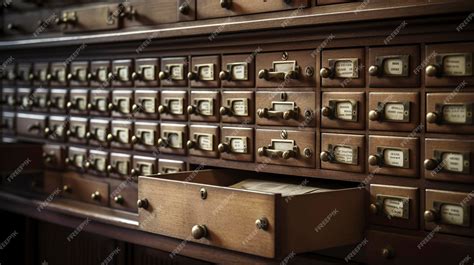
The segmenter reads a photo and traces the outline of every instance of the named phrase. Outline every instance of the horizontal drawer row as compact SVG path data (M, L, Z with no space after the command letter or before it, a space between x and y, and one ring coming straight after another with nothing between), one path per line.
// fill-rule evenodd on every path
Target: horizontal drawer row
M366 83L371 87L404 87L415 88L420 86L423 74L426 87L441 87L472 86L474 79L472 68L472 57L474 50L472 43L459 43L455 44L432 44L424 46L426 58L421 58L419 45L408 46L372 47L368 49L368 62L364 61L366 49L362 48L271 52L265 53L259 51L250 54L228 55L217 55L106 60L74 61L66 63L62 61L40 62L11 62L6 64L3 76L3 85L64 87L68 85L72 87L152 87L188 87L203 88L226 87L259 87L263 88L276 87L315 87L318 79L322 87L366 87Z
M4 88L2 97L6 120L4 125L13 130L12 111L23 111L48 112L52 114L63 114L101 116L128 119L137 119L181 121L217 122L247 124L295 126L302 127L315 127L319 117L321 128L363 130L367 126L369 130L392 131L405 131L473 134L474 130L473 112L474 108L474 93L469 92L447 93L426 93L426 113L420 118L421 101L419 92L321 92L321 110L316 110L318 95L314 92L298 92L292 91L278 92L226 91L187 91L165 90L160 92L151 90L116 90L112 92L101 90L72 89L68 92L62 89L36 89L34 92L27 88L16 89ZM421 123L424 118L426 126Z

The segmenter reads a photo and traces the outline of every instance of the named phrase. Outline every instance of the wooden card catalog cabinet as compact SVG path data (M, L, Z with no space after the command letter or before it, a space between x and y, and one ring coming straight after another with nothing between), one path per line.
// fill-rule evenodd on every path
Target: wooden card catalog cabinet
M112 99L110 103L108 105L108 109L112 112L112 116L117 117L127 117L131 118L132 114L131 110L133 102L133 91L129 90L114 90L112 93Z
M107 176L107 167L109 164L109 156L108 152L99 150L89 150L89 153L88 158L84 165L87 170L88 173L91 173L98 176L105 177Z
M66 89L51 89L50 92L49 99L47 102L47 106L49 107L49 111L52 113L60 113L65 114L67 110L66 106L68 101L69 101L68 96L68 90Z
M86 135L88 142L89 145L96 146L108 147L108 142L107 137L110 132L110 121L106 119L90 119L89 122L89 129Z
M14 110L18 103L16 95L16 89L14 88L4 88L2 89L1 98L2 98L1 102L2 110Z
M159 70L159 59L155 58L144 58L140 59L135 59L135 66L134 64L135 69L131 76L131 77L134 82L135 87L157 87L159 84L159 80L158 76Z
M15 127L16 113L14 112L2 112L1 121L0 126L2 134L7 135L7 134L12 135L14 135L16 126Z
M16 127L16 131L19 136L31 137L38 138L44 138L44 129L46 128L47 120L47 116L43 115L32 114L22 113L17 113Z
M110 203L110 207L117 209L134 212L136 213L138 208L137 207L138 193L137 188L137 184L133 183L127 182L127 185L123 186L123 181L115 180L110 180L110 192L109 197Z
M218 150L222 159L231 160L252 162L254 157L254 147L253 138L254 132L253 128L235 127L223 127L221 130L221 140L218 146Z
M158 174L162 174L175 173L179 172L186 171L186 163L182 161L165 159L159 159L159 167Z
M107 167L107 171L110 177L114 178L125 179L129 177L131 173L132 165L132 156L128 154L122 153L118 153L112 152L111 154L110 152L109 163L110 163Z
M314 127L315 123L315 103L316 97L314 92L260 92L262 91L256 93L256 122L260 125L283 125L305 127Z
M50 116L49 119L48 124L44 129L44 134L46 138L55 141L65 142L66 140L67 133L70 122L69 118L65 116Z
M440 232L444 233L455 234L463 236L474 236L474 226L473 222L474 218L474 212L473 210L474 200L472 200L472 193L455 192L427 189L425 196L425 210L424 215L425 225L425 229L430 230L436 229Z
M412 187L407 187L372 184L370 186L370 205L369 209L370 213L370 223L380 225L392 226L410 229L417 229L419 222L419 193L418 188Z
M136 121L134 125L134 133L131 140L134 145L134 150L150 151L158 153L158 149L157 144L159 136L159 122L140 122Z
M110 132L107 136L107 140L110 144L111 147L119 148L124 149L132 149L132 143L131 139L133 131L133 122L126 120L111 120L111 128Z
M365 75L362 67L365 63L364 49L356 49L348 49L326 50L322 51L322 65L319 73L321 77L322 87L365 87Z
M33 81L33 86L44 87L48 86L49 80L48 82L49 67L49 63L45 62L35 62L33 68L34 68L32 77L34 82Z
M369 87L419 87L420 83L420 77L422 74L419 70L415 72L415 68L420 65L420 61L419 46L398 46L394 47L369 48L369 60L368 64L370 65L367 70L369 75Z
M71 114L78 114L87 115L88 111L87 107L89 100L89 91L86 89L70 89L69 101L66 105L67 110L68 109Z
M256 148L256 162L261 163L314 168L315 164L315 157L316 137L314 132L310 131L277 130L257 129L255 142Z
M20 86L27 86L32 84L33 78L33 67L32 63L28 63L24 62L22 63L18 63L17 68L17 77L16 84Z
M29 103L32 110L32 111L43 112L47 112L48 108L49 93L49 89L41 88L35 88L33 92L30 97L30 101Z
M108 183L100 181L93 180L89 178L85 178L79 174L74 172L68 172L63 174L63 191L61 195L67 198L81 201L94 204L105 206L109 206L109 200L108 196L109 192L109 187Z
M87 140L86 135L88 131L88 120L87 118L77 117L71 117L69 120L69 127L66 133L69 142L73 143L86 144Z
M128 87L132 86L132 77L131 77L133 69L133 64L132 60L128 59L124 60L116 60L112 61L112 70L108 77L114 87Z
M418 177L419 151L418 152L419 138L407 137L377 136L371 135L369 137L369 147L368 156L369 172L373 172L376 174L381 174L401 176L416 178Z
M365 136L361 135L337 134L327 133L323 133L321 140L321 154L320 152L321 168L323 169L338 170L342 171L357 172L361 173L365 171Z
M133 162L131 173L132 177L137 181L138 176L143 176L157 174L158 172L158 160L156 157L150 156L144 156L134 155L132 160Z
M134 90L134 103L131 108L132 113L135 118L152 119L159 119L158 107L160 101L159 100L159 92L154 90Z
M70 63L70 71L67 75L67 80L69 81L69 85L72 87L85 87L89 85L89 81L88 77L89 71L90 73L89 62L87 61L75 61Z
M426 97L426 114L427 132L436 132L462 134L474 134L474 120L473 116L474 110L474 93L428 93Z
M160 138L158 139L158 143L160 152L173 154L186 155L186 146L188 138L187 133L187 125L181 124L177 124L161 123L160 130Z
M364 190L356 188L339 188L310 186L302 188L309 193L296 192L296 197L291 191L298 190L298 185L271 181L261 181L257 179L246 179L242 176L250 177L249 173L226 170L203 170L198 172L191 181L186 180L191 172L186 172L152 176L139 177L138 185L139 229L150 232L212 246L270 258L284 257L290 253L300 253L355 243L362 239L364 224L363 210L364 198ZM261 183L279 188L272 191L255 188L255 183ZM224 200L227 207L219 207ZM162 218L165 213L170 218ZM331 222L324 222L328 218Z
M173 58L163 58L160 63L161 65L160 69L159 76L161 86L166 87L172 87L176 86L179 87L183 87L187 86L188 61L188 57L175 57Z
M90 99L88 105L87 103L87 108L89 111L90 115L101 116L109 116L109 104L111 104L112 103L111 98L111 92L105 89L94 89L90 90Z
M46 168L57 169L55 170L60 170L64 169L64 164L66 153L65 147L61 145L45 144L43 146L43 153L42 155L44 164Z
M425 53L429 64L425 68L425 80L426 86L433 87L441 87L445 86L454 87L463 84L466 86L473 86L474 81L473 64L474 43L451 43L447 44L431 44L426 46L426 51Z
M257 87L283 87L287 88L298 87L316 87L316 76L314 68L316 64L315 57L311 56L312 50L307 50L305 51L288 51L268 53L261 53L256 56L256 68L258 72Z
M226 55L222 56L222 69L219 74L219 78L223 87L237 87L235 88L254 87L255 85L255 63L254 56L249 54L244 54L240 55Z
M371 92L369 95L369 112L368 114L369 130L408 131L413 131L420 126L419 103L419 94L416 92Z
M111 74L111 66L110 61L104 61L106 60L102 61L92 61L90 64L90 73L88 73L88 80L90 81L90 85L93 87L97 87L104 88L108 87L110 85L109 74L110 72Z
M220 72L220 60L219 56L203 56L199 57L192 57L191 62L191 68L188 72L187 77L190 81L192 87L219 87L220 85L218 76Z
M321 126L324 128L357 129L365 129L365 92L323 92L322 96L321 119Z
M190 125L189 132L189 139L186 144L188 151L189 155L201 156L212 157L218 157L218 153L217 148L219 141L219 130L218 126L198 125Z
M65 159L65 165L70 169L76 170L81 172L85 170L85 165L88 158L88 154L87 149L83 148L75 147L69 147L67 151L67 155Z
M254 92L250 91L223 91L221 94L221 106L219 110L221 117L221 121L227 123L253 124L254 122L255 105Z
M187 104L187 91L161 91L161 102L158 107L158 111L162 120L187 120L187 112L186 108Z
M17 95L18 109L20 110L31 111L34 104L33 97L34 99L33 93L32 95L33 91L31 88L21 88L17 89Z
M67 64L66 64L62 62L55 62L50 64L50 69L48 74L47 75L47 80L52 87L63 87L67 85L67 81L68 69Z
M219 102L220 104L219 96L220 96L219 92L211 91L191 91L190 96L189 104L187 107L187 112L191 121L198 121L215 122L219 121Z
M474 183L474 171L472 167L474 164L474 141L465 139L460 139L456 140L452 139L435 139L427 138L425 141L425 151L424 172L425 178L429 179L454 182Z

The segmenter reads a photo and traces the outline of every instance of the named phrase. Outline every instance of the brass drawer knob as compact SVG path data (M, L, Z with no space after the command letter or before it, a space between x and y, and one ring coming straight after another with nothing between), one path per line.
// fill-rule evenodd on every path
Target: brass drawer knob
M433 170L437 168L439 164L438 161L437 161L433 159L425 159L424 162L424 168L427 170Z
M386 259L390 259L394 257L395 254L393 249L390 247L387 247L383 248L381 252L382 256Z
M374 121L375 121L379 120L381 116L379 111L375 110L370 110L368 116L369 116L369 120Z
M88 131L85 136L86 136L86 138L90 140L91 139L95 139L96 137L94 133L90 131Z
M137 104L133 104L131 109L132 111L132 113L143 113L144 108L141 106Z
M135 135L134 134L131 138L132 145L133 144L141 143L142 142L140 137Z
M231 8L232 4L232 0L220 0L220 4L222 8L229 9Z
M188 1L184 1L184 3L180 5L178 9L180 13L185 15L189 13L190 9L190 7Z
M224 80L231 81L232 77L229 71L222 70L219 74L219 78L220 80Z
M168 142L167 139L163 138L159 138L157 142L159 146L163 147L167 147L168 146Z
M132 176L139 176L141 173L142 172L138 169L132 168L130 172Z
M329 107L326 106L321 109L321 114L325 117L332 117L333 113L332 109Z
M158 76L160 80L164 80L168 78L169 77L169 73L168 72L160 71Z
M124 199L122 195L118 195L114 197L114 202L118 204L123 205L125 200Z
M332 157L330 153L327 151L322 151L320 154L320 160L324 162L328 162L332 161Z
M190 149L194 148L196 146L196 142L191 140L188 140L186 144L187 148Z
M192 105L189 105L187 108L187 113L190 114L197 114L197 110L196 106Z
M72 188L68 185L64 185L63 187L63 191L66 192L71 192L72 190Z
M429 123L433 124L438 122L439 121L439 117L440 117L438 113L434 112L430 112L426 114L426 121Z
M379 74L380 68L378 66L374 65L373 65L369 67L368 72L370 76L378 76Z
M368 159L368 161L369 165L374 166L379 166L381 162L381 159L379 155L370 155Z
M99 191L95 191L95 192L91 194L91 199L97 201L99 201L101 199L101 195Z
M115 167L111 165L107 165L107 169L106 167L107 172L112 173L115 171Z
M198 74L195 72L189 72L187 76L188 80L190 80L197 81L199 78Z
M379 204L375 203L371 203L369 209L371 214L373 215L377 215L379 213L380 209L381 208Z
M115 140L115 136L113 134L109 133L106 138L107 141L110 142L114 141Z
M168 108L167 107L163 105L159 105L158 107L158 111L160 114L164 114L168 112Z
M206 237L208 235L208 231L206 226L204 225L194 225L192 228L191 233L194 239L200 239Z
M88 169L92 169L94 166L92 165L94 164L89 161L87 161L84 163L84 167Z
M332 77L332 73L331 69L327 68L328 67L323 67L322 69L321 67L320 74L322 78L330 78Z
M230 148L229 145L230 144L224 143L220 143L218 146L218 150L220 153L224 153L228 152Z
M434 210L426 210L424 213L424 220L427 222L434 222L438 219L438 215L436 211Z
M425 71L426 75L432 77L439 76L440 74L440 67L436 65L428 65L425 69Z
M269 223L267 218L265 217L264 217L257 219L255 222L256 228L262 230L267 230L269 226Z
M44 127L44 133L45 137L47 137L53 134L53 130L49 129L51 128L46 127L45 129Z
M147 199L139 199L137 202L137 206L138 208L147 209L149 205L149 203Z
M230 108L226 107L220 107L219 111L221 115L225 115L232 116L232 112Z

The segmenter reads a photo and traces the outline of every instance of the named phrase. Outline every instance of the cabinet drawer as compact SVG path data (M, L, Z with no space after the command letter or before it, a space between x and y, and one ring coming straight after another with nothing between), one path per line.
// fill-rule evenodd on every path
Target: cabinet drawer
M154 90L135 90L134 93L134 103L131 108L134 118L155 119L159 119L158 108L159 102L159 92Z
M191 87L219 87L220 83L218 77L220 70L220 60L219 56L202 56L198 57L192 57L191 62L191 68L188 72L187 77L191 84Z
M419 222L418 213L419 215L419 193L418 188L370 184L370 222L373 224L400 227L410 229L417 229Z
M187 130L187 126L183 124L173 124L161 123L160 130L160 138L158 139L158 143L160 152L167 153L183 155L187 154L186 153L186 145L188 138Z
M219 170L202 170L197 173L190 183L186 180L191 172L176 173L164 175L140 177L138 185L139 195L139 228L145 231L187 240L208 245L271 258L282 257L291 252L296 253L305 252L353 243L361 239L363 230L363 190L355 188L329 188L309 187L314 193L291 195L282 190L273 192L256 190L251 187L243 188L244 175L249 177L248 173ZM247 183L261 183L254 179L247 179ZM162 218L160 213L166 213L170 218ZM276 185L289 185L286 183L276 183ZM323 223L325 218L332 221ZM313 210L308 212L308 206Z
M114 90L112 93L112 99L111 103L108 104L108 109L112 111L112 116L117 117L122 117L124 118L131 117L132 113L131 110L133 102L134 102L133 97L133 91L129 90Z
M47 104L51 113L58 113L65 114L67 110L66 106L68 101L69 101L68 94L68 90L66 89L51 89L50 92L49 100L48 100Z
M2 91L2 109L5 110L14 110L18 103L15 88L3 88Z
M16 35L18 36L21 35L29 35L35 32L38 26L35 22L40 19L40 12L30 11L32 12L18 13L14 13L2 14L3 18L3 34L12 36ZM2 5L7 4L5 1Z
M218 157L217 147L219 143L219 126L197 125L190 125L189 132L189 139L186 144L188 151L189 155L199 156L214 157Z
M187 107L187 112L191 121L198 121L215 122L219 121L219 105L220 101L219 96L219 92L207 91L191 91L190 96L189 104Z
M463 43L455 44L452 43L448 44L431 44L426 46L426 56L429 64L425 67L425 85L431 87L442 87L444 86L455 87L461 84L471 86L474 82L473 63L474 43Z
M133 64L132 60L128 59L124 59L126 60L113 60L112 63L112 69L111 74L107 77L112 81L112 85L115 87L128 87L132 86L132 77L131 77L133 69Z
M87 61L78 61L74 62L70 62L70 71L67 76L67 78L71 87L86 87L90 84L89 83L88 75L90 71L89 62Z
M134 67L135 69L131 76L134 81L135 87L157 87L159 84L158 78L159 68L159 59L155 58L144 58L140 59L135 59L135 63Z
M98 146L108 147L108 142L107 137L110 132L110 121L106 119L90 119L89 124L89 130L86 134L86 138L87 137L89 141L89 145Z
M316 64L315 59L311 54L311 51L283 51L285 52L263 53L257 55L256 68L258 72L257 87L283 87L287 88L298 87L316 87L315 69L314 68Z
M2 85L5 86L14 86L16 83L17 75L17 71L16 65L13 60L4 67L4 72L2 75Z
M473 116L474 110L474 93L428 93L426 97L426 114L427 132L436 132L462 134L474 134L474 120Z
M314 127L315 123L315 116L316 96L314 92L256 92L256 123L262 125L281 125L307 127Z
M59 19L57 24L61 26L61 30L66 33L88 32L92 31L109 30L114 30L119 29L121 22L120 14L123 13L123 5L119 4L90 4L79 7L62 10L58 15Z
M66 152L63 146L59 145L48 144L44 144L43 147L43 153L42 155L45 167L60 170L64 169L64 164L66 153Z
M47 77L49 73L49 63L45 62L35 62L33 68L34 66L33 77L33 84L34 86L43 87L47 87L49 82L48 81Z
M107 140L108 140L112 148L131 149L132 145L131 139L133 132L133 124L131 121L123 120L111 120L111 128L110 132L107 136Z
M249 87L255 87L255 64L254 55L243 54L241 55L226 55L222 56L222 69L219 74L219 78L223 87L234 87L238 88Z
M55 87L63 87L67 85L67 81L68 69L67 65L63 62L54 62L50 64L50 69L49 73L46 78L49 83L50 86Z
M314 132L308 131L278 130L258 129L256 131L256 161L259 163L264 163L281 165L292 166L307 167L314 168L315 164L315 156L314 154L316 145L315 143L316 137Z
M30 104L32 108L32 111L39 112L46 112L48 111L48 107L47 103L49 99L49 89L41 88L36 88L30 97Z
M14 112L2 112L1 122L0 127L1 125L1 132L4 134L14 134L16 126L15 127L16 113Z
M129 211L133 212L137 212L137 206L138 194L137 183L128 183L124 187L123 182L119 181L110 181L110 187L111 189L109 197L111 207L117 209Z
M47 126L44 129L44 134L46 138L54 141L65 142L67 134L69 122L69 118L65 116L50 116L48 122Z
M88 78L90 81L90 85L93 87L107 88L110 85L109 74L111 71L111 66L110 61L104 61L92 61L90 64L90 73L88 74Z
M254 157L254 145L253 141L254 137L254 132L253 128L235 127L223 127L221 130L221 140L218 146L218 150L222 159L231 160L252 162Z
M29 63L23 62L25 63L18 63L17 66L17 78L16 82L17 86L28 86L32 84L33 67L32 63L27 62Z
M68 142L75 143L83 144L87 144L87 140L86 135L88 131L88 120L87 118L77 117L71 117L69 121L69 127L67 131L66 130L66 134L68 137Z
M103 151L99 150L89 150L88 158L85 164L85 168L86 168L88 173L91 173L98 176L105 177L107 176L107 167L110 163L109 160L109 156L108 152Z
M112 102L111 99L111 92L105 89L94 89L90 91L90 99L88 104L87 105L87 109L89 110L90 114L90 115L103 116L108 116L110 115L109 106ZM112 107L114 106L113 104Z
M19 110L30 111L32 110L34 103L33 98L34 100L33 90L30 88L19 88L18 87L16 97L17 95L18 108Z
M107 172L109 173L109 177L123 179L125 179L129 177L131 173L132 165L132 156L128 154L122 153L117 153L111 152L113 153L110 153L109 161L109 165L107 167Z
M159 159L159 173L157 174L161 174L174 173L179 172L186 171L186 163L182 161L165 159Z
M76 170L82 172L85 170L85 165L88 158L88 153L87 149L83 148L75 147L69 147L67 150L67 155L64 161L68 169Z
M151 156L144 156L134 155L132 161L133 161L133 165L131 170L131 174L135 181L137 181L138 176L153 175L158 173L158 158Z
M63 174L63 191L62 195L67 198L100 205L104 206L108 206L109 202L109 187L108 183L98 181L86 178L81 177L78 173L69 172Z
M46 127L47 120L47 116L43 115L30 114L22 113L17 113L16 127L16 131L18 135L23 136L39 138L44 138L44 130Z
M369 148L368 155L369 172L376 172L376 174L381 174L401 176L416 178L418 178L419 144L419 138L405 137L379 136L370 135L369 138Z
M70 114L76 114L87 115L88 111L87 106L89 102L89 91L85 89L70 89L69 101L66 105L67 110L68 109Z
M455 234L463 236L474 236L474 228L473 224L474 214L473 208L474 200L471 199L473 194L469 193L456 192L436 190L427 189L425 196L425 210L424 215L425 225L425 229L430 230L435 229L443 233Z
M182 87L186 87L188 83L187 80L188 66L189 62L187 57L174 57L170 58L163 58L160 63L160 67L161 71L159 73L159 77L161 86L166 87L175 87L173 86Z
M419 94L416 92L371 92L369 95L369 107L368 120L370 130L406 131L411 131L418 130L420 123L420 119L419 115L420 111L419 102Z
M161 91L161 102L158 108L158 111L162 120L187 120L187 113L185 108L187 105L187 91Z
M359 129L365 129L365 92L323 92L322 95L321 122L321 126L324 128Z
M221 95L221 106L219 110L221 117L222 122L231 123L250 124L254 124L255 105L254 92L250 91L223 91Z
M474 141L463 139L456 140L442 139L427 139L425 141L425 151L424 172L425 178L436 180L457 182L472 183L474 182L474 172L472 169L472 165L474 165Z
M159 133L159 129L160 125L159 122L135 122L134 127L134 133L131 139L134 145L134 149L137 150L156 152L158 151L157 146L158 139L160 134Z
M420 55L418 46L398 46L394 47L369 48L369 60L368 64L370 65L368 69L369 79L369 87L419 87L420 83L420 75L419 71L415 72L415 67L420 66Z
M250 2L243 0L225 0L221 1L205 0L198 0L199 4L197 10L197 19L204 19L220 17L225 17L260 13L287 10L308 7L310 3L308 0L296 0L292 1L274 0L258 1Z
M365 87L365 74L362 69L365 64L365 57L364 49L357 48L355 49L348 49L326 50L322 51L322 63L320 71L321 81L323 87Z
M321 168L323 169L338 170L342 171L357 172L361 173L365 171L365 136L361 135L335 134L327 133L323 133L321 139L321 154L320 152Z

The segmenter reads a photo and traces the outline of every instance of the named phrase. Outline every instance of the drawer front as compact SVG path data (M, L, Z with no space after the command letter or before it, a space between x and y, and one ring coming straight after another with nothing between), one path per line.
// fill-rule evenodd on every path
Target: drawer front
M71 87L85 87L89 85L89 82L88 75L90 71L89 62L85 61L79 61L75 62L71 62L70 65L70 71L67 76L67 78Z
M111 123L111 131L107 136L107 140L109 141L111 148L131 149L132 147L132 143L131 139L133 131L133 123L129 121L121 120L113 120Z
M67 133L70 122L69 118L68 118L64 116L50 116L49 119L48 124L45 128L44 131L45 137L46 137L51 140L56 141L65 142L66 140Z
M257 92L256 97L256 123L260 125L281 125L307 127L314 127L315 123L315 116L316 96L314 92Z
M474 93L428 93L426 97L426 117L427 131L431 132L472 134L474 133L474 119L473 115L474 111Z
M187 120L187 110L185 109L188 104L187 95L186 91L162 91L160 100L161 102L158 107L158 111L162 120Z
M322 62L320 71L321 83L323 87L365 87L365 74L362 67L365 65L365 57L364 49L357 48L355 49L348 49L326 50L322 52Z
M133 158L133 165L131 171L132 176L133 176L135 181L137 181L138 176L152 175L158 173L158 158L151 156L142 156L134 155Z
M17 77L16 84L19 86L27 86L31 85L32 81L33 67L32 63L18 63L17 68Z
M121 117L126 118L131 116L132 115L131 108L132 110L132 105L134 101L133 98L133 91L129 90L114 90L112 93L112 102L108 104L108 109L112 111L112 116L117 117Z
M112 61L112 71L110 76L109 74L109 78L112 82L113 87L128 87L132 86L132 78L131 76L134 68L131 67L133 67L133 63L131 59L127 59L125 60L116 60Z
M253 128L233 127L223 127L221 130L221 138L220 142L218 146L218 150L222 159L231 160L253 162L254 154L254 145L253 141L254 137L254 132Z
M15 109L15 108L19 102L17 100L16 94L14 88L3 88L2 91L2 109L5 110L11 110Z
M68 67L62 62L55 62L50 64L50 70L48 76L47 74L47 79L49 82L50 86L55 87L63 87L67 85L67 83Z
M128 183L124 187L123 182L115 182L115 181L110 184L111 185L111 189L109 197L111 207L117 209L129 211L134 212L138 211L137 205L138 195L138 191L136 183Z
M32 108L33 111L38 112L47 112L48 110L48 103L47 105L49 98L49 89L40 88L36 88L30 97L30 104Z
M107 177L107 166L110 164L108 152L103 151L99 150L89 150L88 158L86 162L85 163L85 167L88 173L89 173L102 177Z
M91 119L89 123L89 130L86 134L86 138L87 137L89 141L89 145L98 146L108 147L108 142L107 137L110 132L110 122L109 120L101 119Z
M434 229L438 230L439 232L453 234L464 236L474 236L474 223L473 225L474 213L473 209L474 201L471 199L473 194L471 193L453 192L449 191L433 190L427 189L425 195L425 210L424 215L425 225L425 229L434 231Z
M297 87L316 87L316 76L314 72L316 63L315 58L311 54L312 51L282 51L284 52L262 53L257 55L256 68L258 72L257 75L257 87L280 87L282 86L286 88Z
M323 92L322 95L321 120L321 126L324 128L357 129L365 129L365 92Z
M259 163L264 163L282 165L314 168L315 164L315 156L314 154L316 145L315 144L316 137L314 132L308 131L278 130L258 129L256 131L256 161Z
M219 96L219 92L205 91L191 91L190 96L189 104L187 107L187 112L191 121L198 121L215 122L219 121L219 105L220 101Z
M391 226L409 229L417 229L419 222L418 216L419 212L419 193L418 188L370 184L370 205L369 209L370 215L370 223L378 225L382 225Z
M134 149L137 150L156 152L158 151L157 144L159 136L159 126L160 128L159 122L135 122L134 127L134 133L131 140L134 145Z
M418 178L419 144L419 138L405 137L379 136L369 135L369 147L368 156L369 172L376 172L376 174L382 174Z
M335 134L329 133L323 133L321 139L321 151L320 156L321 164L321 168L324 169L364 173L365 169L365 136L361 135Z
M308 7L310 3L306 0L285 1L279 0L271 0L250 2L243 0L226 0L221 2L210 0L198 0L199 3L197 11L197 19L204 19L220 17L225 17L242 15L260 13L295 9L303 7Z
M160 102L159 97L159 92L152 90L136 90L134 93L134 103L131 108L134 118L155 119L159 119L158 108Z
M431 87L455 87L461 84L471 86L474 82L473 61L474 43L461 43L457 44L431 44L426 46L426 56L429 64L424 68L425 74L425 85Z
M429 179L454 182L474 183L474 171L472 167L474 164L474 141L463 139L456 140L442 139L425 139L425 151L424 172L425 178Z
M83 148L73 147L69 147L67 151L67 155L65 159L65 165L66 165L68 169L76 170L82 172L85 170L85 165L87 161L88 158L88 154L87 149Z
M48 100L47 104L51 113L60 113L64 114L67 110L66 106L69 100L68 95L68 90L64 89L51 89L50 92L49 100Z
M87 103L87 108L89 111L91 115L102 116L108 116L110 115L109 106L112 102L111 99L111 92L107 90L103 89L95 89L90 91L90 99L88 105Z
M132 74L132 78L136 87L157 87L159 84L158 74L160 70L159 66L159 59L155 58L145 58L141 59L136 59L134 67L135 69Z
M121 20L119 16L123 7L119 4L96 4L83 7L62 10L59 16L59 22L56 23L61 26L61 31L68 33L86 32L104 30L114 30L119 29Z
M43 153L42 155L45 167L55 169L61 170L64 169L64 165L65 157L66 153L64 147L60 145L44 144L43 147Z
M182 161L173 160L165 159L159 159L159 174L175 173L178 172L186 171L186 163Z
M419 102L419 96L418 92L371 92L369 95L369 107L368 120L370 130L406 131L420 130L420 119L419 115L420 111Z
M87 106L89 102L89 95L88 90L82 89L70 89L69 101L66 105L67 109L68 109L70 114L76 114L87 115L88 111Z
M83 178L79 175L75 173L65 173L63 176L63 191L62 195L67 198L100 205L104 206L108 206L109 202L109 187L108 183L93 180L89 179Z
M132 156L128 154L120 153L110 153L110 157L109 159L110 163L107 167L107 172L109 173L109 177L123 179L125 179L129 177L131 173L132 165Z
M14 35L27 35L34 33L38 27L36 23L32 23L33 21L37 21L41 18L39 12L28 12L24 13L9 13L3 15L3 32L7 35L13 36ZM29 19L25 19L26 16Z
M241 55L226 55L222 56L222 69L219 74L219 78L223 87L241 88L248 87L255 87L255 65L254 54L243 54Z
M92 61L90 64L90 73L88 74L88 78L90 81L90 85L93 87L107 88L110 84L109 75L110 72L111 74L111 66L110 61Z
M188 65L188 57L175 57L173 58L163 58L160 63L160 67L161 71L159 73L159 77L161 86L166 87L186 87L188 83L187 81Z
M186 146L188 138L187 130L187 126L182 124L171 124L161 123L160 130L160 138L158 139L159 151L165 153L184 155L186 154Z
M223 91L221 95L221 106L219 110L221 117L221 121L227 123L253 124L255 115L255 101L254 92L250 91Z
M16 123L16 130L19 136L23 136L39 138L44 138L44 130L46 127L47 116L43 115L28 114L22 113L18 113Z
M420 54L418 46L398 46L394 47L369 48L369 60L368 64L370 65L368 69L369 79L369 87L419 87L421 73L418 71L415 72L415 68L420 65Z
M218 152L217 147L219 143L219 126L195 125L191 125L189 129L189 140L185 143L188 149L189 155L211 157L218 157Z
M218 76L220 72L220 60L219 56L203 56L199 57L192 57L191 62L191 68L188 73L187 77L191 84L191 87L220 87L220 82Z
M33 90L29 88L19 88L17 91L17 95L18 109L20 110L31 111L34 104L33 98L34 100Z
M2 85L5 86L12 86L16 84L17 74L16 68L16 64L13 63L13 61L9 61L11 62L5 66L4 69L4 73L2 76Z
M4 134L14 134L16 126L15 127L16 115L14 112L3 112L2 114L2 118L0 126L1 126L1 132Z
M48 86L48 82L49 83L47 78L50 70L49 65L49 63L43 62L39 63L34 63L34 70L33 81L34 79L33 85L36 86L40 87L44 87Z
M71 117L69 123L69 128L66 132L67 137L68 135L68 141L72 143L87 144L87 139L86 135L88 131L88 118Z

